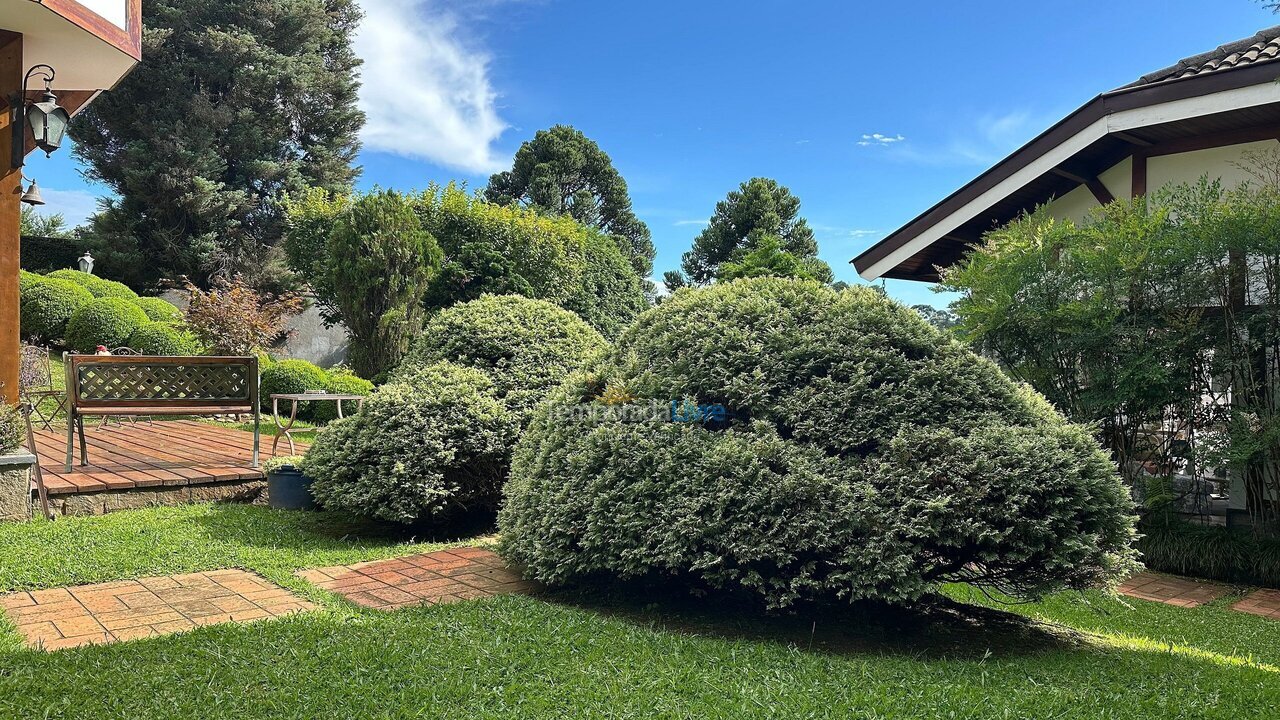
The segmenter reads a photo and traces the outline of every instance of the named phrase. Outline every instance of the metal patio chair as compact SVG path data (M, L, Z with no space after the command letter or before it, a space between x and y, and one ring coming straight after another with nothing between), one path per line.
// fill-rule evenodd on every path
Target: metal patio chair
M67 397L65 391L55 387L53 383L52 366L48 349L37 345L23 344L20 351L19 388L21 402L30 407L30 415L34 425L38 425L41 429L52 429L52 425L59 413L66 409ZM51 399L53 403L52 410L46 407Z

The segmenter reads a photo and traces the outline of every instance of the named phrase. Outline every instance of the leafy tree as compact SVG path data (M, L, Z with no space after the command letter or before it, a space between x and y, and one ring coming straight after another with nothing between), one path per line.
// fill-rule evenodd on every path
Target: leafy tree
M830 270L820 260L815 264L812 259L800 258L783 249L781 239L774 235L763 234L757 239L749 238L749 250L741 250L735 254L735 258L721 265L718 280L725 281L741 278L762 277L785 277L789 278L830 280ZM821 272L822 268L828 270L825 274Z
M959 318L952 312L945 309L941 309L925 304L912 305L912 309L918 313L929 323L940 330L948 331L956 327L959 323Z
M745 256L760 251L751 262L760 268L759 262L767 257L776 269L790 268L804 271L802 277L812 277L828 282L833 279L829 266L816 258L817 244L812 230L805 219L799 216L800 200L774 179L756 177L745 182L717 205L708 225L694 241L693 247L681 258L687 284L704 285L721 278L722 266L727 263L741 264ZM778 252L786 252L804 264L789 264L777 256ZM669 272L672 280L678 283L683 281ZM764 247L775 245L767 238L776 238L776 247Z
M310 185L337 190L347 188L358 171L351 165L364 115L356 108L358 60L350 43L361 14L354 0L277 0L249 3L232 0L148 0L144 10L143 62L116 88L79 115L70 127L78 158L88 165L87 176L108 185L119 198L106 203L92 220L90 234L137 260L132 285L185 274L204 287L211 277L242 275L257 284L272 275L267 260L282 231L281 197Z
M614 167L610 158L596 143L571 126L557 125L547 130L538 131L533 139L525 142L516 153L512 170L492 175L484 194L488 201L503 205L518 204L547 214L568 216L586 225L597 228L615 237L628 256L635 271L644 279L651 271L655 252L648 227L635 216L625 181Z
M270 297L264 296L238 278L227 280L217 278L208 292L188 283L188 307L186 311L186 323L200 343L213 354L228 355L246 355L258 352L277 343L285 336L287 320L302 309L302 298L292 294Z
M29 206L24 206L21 211L20 222L20 234L25 237L40 237L69 239L73 237L72 231L66 224L64 215L60 213L45 215L36 212L34 208Z
M396 366L407 349L412 337L420 330L423 316L423 301L433 277L439 272L442 253L433 236L424 229L409 199L393 191L368 193L355 199L349 209L339 216L327 243L325 281L333 293L333 306L339 313L353 341L349 350L352 369L363 377L373 379Z
M445 254L440 271L432 280L423 303L429 312L490 294L514 294L548 301L575 312L604 335L614 337L646 306L643 283L613 239L568 217L546 217L532 210L497 205L472 196L453 184L443 187L433 186L420 195L410 199L424 228L434 236ZM289 231L284 244L291 268L310 281L322 312L329 321L342 320L324 269L329 232L336 219L350 203L350 198L316 190L289 201Z

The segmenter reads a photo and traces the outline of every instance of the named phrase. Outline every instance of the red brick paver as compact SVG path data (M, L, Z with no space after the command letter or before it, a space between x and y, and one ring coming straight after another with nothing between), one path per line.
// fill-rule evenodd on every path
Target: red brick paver
M1280 590L1270 589L1261 589L1253 592L1231 607L1238 611L1270 618L1280 620Z
M448 550L388 560L299 571L297 575L327 590L337 593L362 606L383 610L389 610L412 605L436 604L509 593L528 592L536 590L536 584L524 580L495 553L479 548L456 548Z
M313 605L265 579L243 570L229 569L0 595L0 607L18 627L30 646L49 650L160 635L188 630L200 625L274 617L312 609Z
M1182 607L1193 608L1221 597L1231 592L1226 586L1216 584L1149 572L1143 572L1135 575L1121 584L1118 590L1122 595Z

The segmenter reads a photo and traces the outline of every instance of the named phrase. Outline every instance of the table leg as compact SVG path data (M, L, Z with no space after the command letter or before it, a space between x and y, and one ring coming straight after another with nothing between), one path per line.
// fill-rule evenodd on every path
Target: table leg
M296 455L296 450L294 441L291 435L291 429L296 421L299 401L296 399L291 400L291 413L289 421L283 432L290 446L290 455Z

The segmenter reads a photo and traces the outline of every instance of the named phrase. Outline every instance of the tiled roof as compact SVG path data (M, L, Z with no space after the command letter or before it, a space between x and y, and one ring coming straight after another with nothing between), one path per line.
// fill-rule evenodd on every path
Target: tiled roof
M1280 57L1280 25L1259 32L1253 36L1220 46L1214 50L1186 58L1169 67L1144 75L1137 81L1124 87L1134 87L1264 63L1272 62Z

